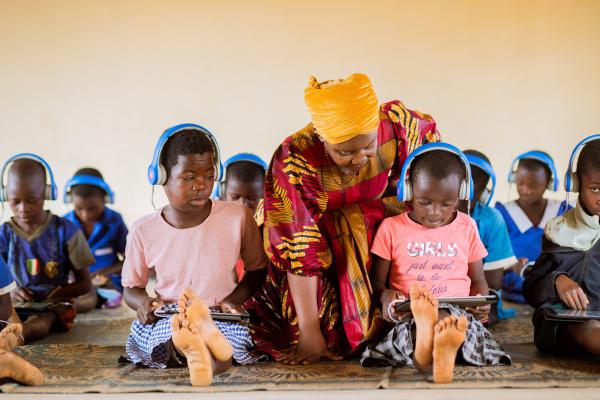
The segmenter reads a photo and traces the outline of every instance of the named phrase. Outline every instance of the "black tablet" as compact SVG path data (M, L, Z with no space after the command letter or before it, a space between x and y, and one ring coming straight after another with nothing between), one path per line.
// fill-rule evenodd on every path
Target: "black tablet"
M585 322L589 320L600 320L600 311L584 310L559 309L552 307L543 308L545 316L548 320L554 321L565 322Z
M15 304L15 311L19 314L23 315L38 314L48 312L51 308L51 303L47 302L26 302L24 303L19 303Z
M488 295L486 296L475 296L453 297L445 297L437 299L439 304L444 303L452 304L457 306L464 307L475 307L484 305L488 304L492 304L497 302L497 296L493 295ZM405 301L397 303L395 306L395 310L398 312L403 312L410 311L410 300Z
M246 312L238 314L234 313L223 312L220 307L210 307L210 313L213 320L222 321L240 321L249 319L250 315ZM164 318L174 314L178 314L178 308L177 304L166 304L161 307L155 310L154 313L158 318Z

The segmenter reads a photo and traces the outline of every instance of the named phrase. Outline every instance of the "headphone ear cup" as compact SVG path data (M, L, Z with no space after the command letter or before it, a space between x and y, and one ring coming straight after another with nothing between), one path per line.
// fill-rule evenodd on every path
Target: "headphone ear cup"
M412 184L409 178L407 178L404 183L403 194L403 201L411 201L413 197L412 192Z
M157 171L157 180L156 185L163 185L166 183L167 179L167 173L163 165L162 164L158 164L156 171Z
M489 189L486 187L480 197L479 200L482 204L487 205L489 204L490 197L491 193Z
M571 176L571 183L570 192L579 192L579 179L578 174L577 172L573 172Z
M459 194L459 199L462 200L469 200L469 196L467 192L467 185L465 180L462 180L460 185Z
M46 185L45 188L45 200L53 200L52 197L53 192L52 190L52 186L50 185Z

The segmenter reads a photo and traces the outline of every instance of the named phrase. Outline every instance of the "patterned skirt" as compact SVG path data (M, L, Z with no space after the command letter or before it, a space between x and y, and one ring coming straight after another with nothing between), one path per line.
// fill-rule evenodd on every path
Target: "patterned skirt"
M507 365L511 364L511 359L509 354L503 351L490 332L476 319L462 308L444 303L439 306L446 309L454 316L466 316L469 324L462 347L459 351L459 354L467 365L480 366L489 366L503 364ZM364 351L361 358L361 364L366 367L383 366L389 366L398 367L407 365L412 367L413 363L414 339L412 334L415 323L413 317L405 321L397 323L379 344L368 346Z
M172 364L172 358L180 357L175 351L171 338L172 338L171 318L163 318L152 324L142 325L137 319L133 321L126 346L126 359L131 362L153 368L165 368ZM253 355L254 345L247 326L239 323L232 322L214 321L217 327L233 347L233 359L239 364L251 364L266 358L265 356Z

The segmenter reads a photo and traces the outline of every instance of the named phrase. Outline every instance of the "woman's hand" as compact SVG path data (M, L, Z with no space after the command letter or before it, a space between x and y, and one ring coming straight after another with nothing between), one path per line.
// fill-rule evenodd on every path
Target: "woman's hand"
M381 294L382 314L385 321L392 322L396 322L402 319L407 315L411 312L398 312L392 307L390 307L390 304L395 301L406 301L406 297L402 293L398 291L389 289L385 289Z
M144 325L150 324L154 322L158 319L155 315L153 311L160 307L165 303L159 298L152 298L148 297L137 309L137 319Z
M278 360L278 361L288 365L305 365L315 363L319 361L322 358L335 361L339 361L344 358L335 354L328 350L325 340L320 330L312 330L304 332L301 329L300 334L299 343L288 353Z
M557 293L562 302L566 304L570 309L579 310L586 310L589 302L585 293L579 285L565 274L561 274L556 279L554 284Z
M21 287L17 287L17 288L10 292L12 302L15 303L21 303L32 302L33 300L33 293L29 290L25 288Z

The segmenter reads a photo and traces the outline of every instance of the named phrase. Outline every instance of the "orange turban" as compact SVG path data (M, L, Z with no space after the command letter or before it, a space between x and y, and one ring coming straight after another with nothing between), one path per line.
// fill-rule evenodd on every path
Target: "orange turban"
M309 79L309 85L305 90L304 98L312 117L312 123L318 134L327 142L333 144L341 143L361 134L365 134L377 129L379 121L379 108L378 101L369 78L365 75L356 73L345 79L318 82L314 76Z

